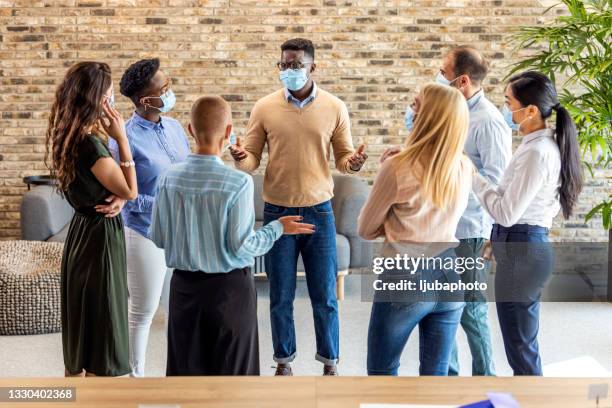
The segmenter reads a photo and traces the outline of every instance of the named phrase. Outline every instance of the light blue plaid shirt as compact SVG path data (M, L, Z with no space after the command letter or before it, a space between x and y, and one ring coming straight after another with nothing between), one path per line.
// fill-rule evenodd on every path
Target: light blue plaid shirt
M253 179L250 175L226 166L219 157L193 154L188 156L186 162L174 165L163 175L158 178L156 199L150 229L151 240L159 247L165 249L166 265L171 268L212 273L229 272L235 269L254 265L254 257L262 255L269 251L275 242L283 233L283 228L279 221L274 221L256 231L253 230L255 220Z
M469 109L470 120L468 134L464 150L466 154L472 161L480 174L493 183L498 184L512 156L512 131L505 122L499 109L489 101L481 90L467 101ZM493 220L481 206L475 195L472 191L469 197L467 208L459 222L456 233L456 238L460 239L473 238L490 238Z

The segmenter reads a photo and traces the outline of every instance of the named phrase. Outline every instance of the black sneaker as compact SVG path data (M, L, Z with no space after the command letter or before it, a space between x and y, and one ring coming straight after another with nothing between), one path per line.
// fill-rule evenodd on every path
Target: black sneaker
M291 368L290 364L281 364L279 363L276 368L275 374L273 375L278 376L293 376L292 368Z
M326 376L338 376L337 366L332 366L324 365L323 375Z

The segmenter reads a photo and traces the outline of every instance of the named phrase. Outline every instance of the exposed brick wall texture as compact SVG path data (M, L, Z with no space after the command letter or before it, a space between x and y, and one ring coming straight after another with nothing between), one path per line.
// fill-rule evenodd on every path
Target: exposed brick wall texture
M455 44L470 44L479 48L491 62L492 68L484 89L496 104L502 104L503 80L507 66L516 58L508 42L509 34L519 26L543 23L563 9L543 17L542 12L551 4L549 0L398 0L394 1L350 0L66 0L48 1L26 0L0 1L0 239L19 238L19 204L26 189L21 180L23 176L47 173L43 161L46 121L55 88L68 66L77 61L100 60L111 64L116 90L123 70L131 63L141 58L156 56L162 60L162 67L173 79L178 102L171 115L186 124L191 103L202 94L219 94L231 102L237 135L243 134L250 110L256 100L280 87L275 63L280 55L279 46L286 39L297 36L307 37L315 43L318 68L315 77L319 85L342 98L349 106L354 144L366 143L370 158L360 176L372 181L378 167L378 157L386 146L401 143L407 134L402 125L405 109L420 86L434 78L445 49ZM567 222L558 217L553 234L558 240L603 240L608 237L599 220L584 224L584 213L610 190L609 173L599 172L595 179L590 179L580 202L579 214ZM126 119L131 112L130 102L116 91L118 106Z

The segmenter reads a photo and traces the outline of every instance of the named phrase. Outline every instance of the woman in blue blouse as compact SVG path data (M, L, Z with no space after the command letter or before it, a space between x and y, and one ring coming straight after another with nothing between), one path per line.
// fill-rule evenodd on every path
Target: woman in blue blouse
M156 58L138 61L130 66L122 76L120 84L120 93L131 99L136 110L126 124L126 131L136 169L139 194L136 199L125 203L122 212L125 224L129 299L128 311L129 323L129 352L132 375L137 377L144 376L146 350L152 319L158 307L165 281L171 274L167 272L164 250L156 247L150 239L148 232L155 198L157 180L172 164L182 162L190 152L189 142L181 124L175 119L161 115L173 109L175 97L171 89L171 80L159 67L160 61ZM117 145L112 142L109 147L115 156ZM164 303L167 308L167 299Z

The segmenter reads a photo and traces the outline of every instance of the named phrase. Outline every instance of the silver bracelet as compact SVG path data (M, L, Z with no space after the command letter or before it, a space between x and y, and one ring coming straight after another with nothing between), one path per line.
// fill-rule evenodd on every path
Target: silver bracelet
M130 168L128 167L133 167L135 166L135 162L133 161L128 161L124 162L119 162L120 166L123 167Z

